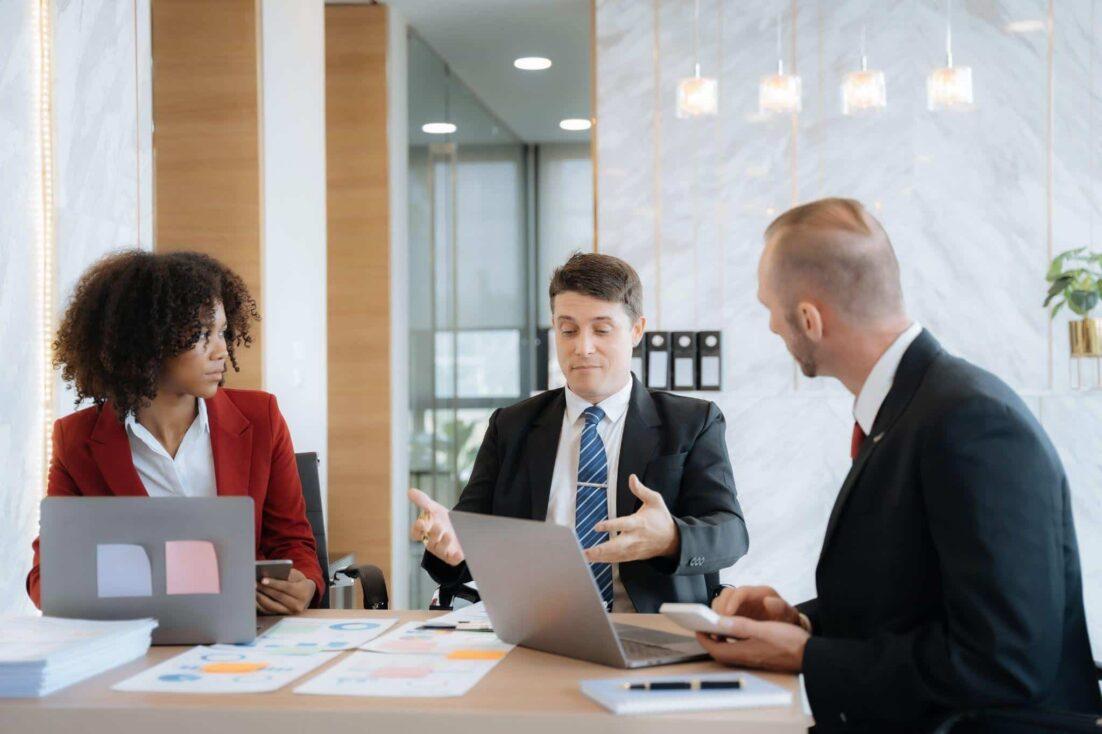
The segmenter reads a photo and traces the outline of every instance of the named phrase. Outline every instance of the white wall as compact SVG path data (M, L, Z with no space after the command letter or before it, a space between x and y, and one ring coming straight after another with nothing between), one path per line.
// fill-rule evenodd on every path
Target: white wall
M1054 3L1054 72L1049 75L1047 33L1017 34L1004 30L1008 21L1046 18L1046 0L1011 0L953 4L955 63L973 66L976 106L972 112L934 114L925 109L924 75L944 61L944 3L927 0L802 0L793 19L789 0L740 5L711 0L701 2L701 59L703 73L719 79L720 115L710 119L678 120L673 113L677 78L692 73L692 3L598 0L597 9L598 222L600 250L629 259L644 279L647 318L656 329L724 329L724 391L700 396L715 400L726 414L728 444L750 535L750 552L723 576L730 583L770 583L795 601L813 596L815 566L829 512L848 467L852 400L836 381L803 379L756 301L756 268L765 224L792 204L830 195L852 196L865 202L883 222L899 255L909 310L951 350L1001 376L1023 395L1057 444L1070 477L1090 626L1096 657L1102 657L1102 394L1069 391L1064 320L1050 328L1042 304L1049 251L1102 242L1102 134L1102 64L1091 64L1091 38L1102 38L1102 1ZM776 15L783 17L786 60L803 76L803 112L795 119L758 117L757 80L775 69ZM886 71L888 106L881 114L855 119L840 114L841 75L857 66L861 25L868 27L870 65ZM1055 98L1053 131L1047 126L1049 91ZM1050 186L1046 173L1050 155L1056 173ZM796 24L795 66L792 60L792 22Z
M288 423L296 451L316 451L321 459L319 469L324 503L327 485L327 351L326 250L327 246L325 104L324 0L264 0L261 6L262 38L263 281L264 389L276 395Z
M0 247L0 354L5 355L0 361L0 462L5 468L0 478L0 614L27 611L32 607L22 588L31 562L30 544L37 531L37 504L41 489L42 430L37 422L41 398L36 277L37 257L34 246L38 232L37 215L40 201L35 154L34 57L35 51L31 2L0 4L0 119Z
M86 0L52 3L53 50L54 158L53 179L55 243L53 276L55 324L76 279L86 267L106 253L122 247L151 247L152 219L149 32L149 0ZM6 356L0 365L0 463L7 468L0 475L0 614L32 609L23 589L31 561L30 544L37 532L41 469L40 380L48 376L41 363L41 336L37 330L37 301L40 293L36 251L39 205L36 111L32 109L35 72L31 0L0 2L0 191L0 352ZM72 396L55 384L53 410L55 417L73 411Z
M390 600L393 608L404 608L409 597L409 555L408 530L411 523L406 492L409 482L409 344L410 322L409 304L408 187L408 58L407 23L394 7L388 8L387 89L388 120L387 125L390 235L390 314L391 436L392 515L391 519L392 557Z

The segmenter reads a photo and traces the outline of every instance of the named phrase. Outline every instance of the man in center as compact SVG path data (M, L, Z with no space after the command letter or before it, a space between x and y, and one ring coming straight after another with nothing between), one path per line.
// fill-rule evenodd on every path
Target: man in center
M567 387L548 391L493 413L468 482L455 510L547 521L574 528L606 605L613 611L655 613L663 602L708 602L719 585L718 573L747 553L748 539L725 443L725 418L714 403L644 388L630 371L631 352L643 337L642 286L634 269L622 260L606 255L577 253L553 273L549 290L558 359ZM439 585L455 585L471 579L446 508L417 489L409 490L410 500L421 510L410 536L426 545L422 566Z

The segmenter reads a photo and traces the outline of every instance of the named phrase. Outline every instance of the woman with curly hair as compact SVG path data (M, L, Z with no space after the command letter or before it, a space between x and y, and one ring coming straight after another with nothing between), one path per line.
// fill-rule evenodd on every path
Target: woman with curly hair
M222 388L227 364L238 370L234 351L251 343L250 327L258 318L256 305L240 277L214 259L201 254L124 251L96 262L80 279L60 325L54 345L56 364L81 400L90 399L94 405L55 421L48 496L207 497L244 494L254 499L257 558L290 559L295 565L287 582L269 578L257 586L256 609L271 614L294 614L319 601L324 588L288 428L271 393ZM34 565L27 578L28 595L40 606L38 540L34 542Z

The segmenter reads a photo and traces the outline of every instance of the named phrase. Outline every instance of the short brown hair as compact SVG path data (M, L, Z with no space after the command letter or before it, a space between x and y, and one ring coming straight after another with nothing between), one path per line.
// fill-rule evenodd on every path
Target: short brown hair
M633 323L639 319L642 313L642 284L636 271L625 261L609 255L590 253L575 252L566 263L555 270L550 280L549 293L552 311L554 310L554 298L562 292L575 292L609 302L622 304Z

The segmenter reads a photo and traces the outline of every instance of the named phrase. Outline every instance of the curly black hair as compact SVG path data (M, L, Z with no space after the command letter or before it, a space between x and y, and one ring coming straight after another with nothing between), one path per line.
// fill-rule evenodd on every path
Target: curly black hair
M231 365L238 370L234 347L251 345L250 323L259 320L256 303L241 278L223 264L207 255L191 252L155 253L138 250L127 250L111 254L92 265L79 279L53 342L55 367L60 367L63 379L75 387L78 402L90 398L98 407L110 400L121 422L156 397L163 362L192 348L206 331L213 328L213 307L220 301L227 317L226 341Z

